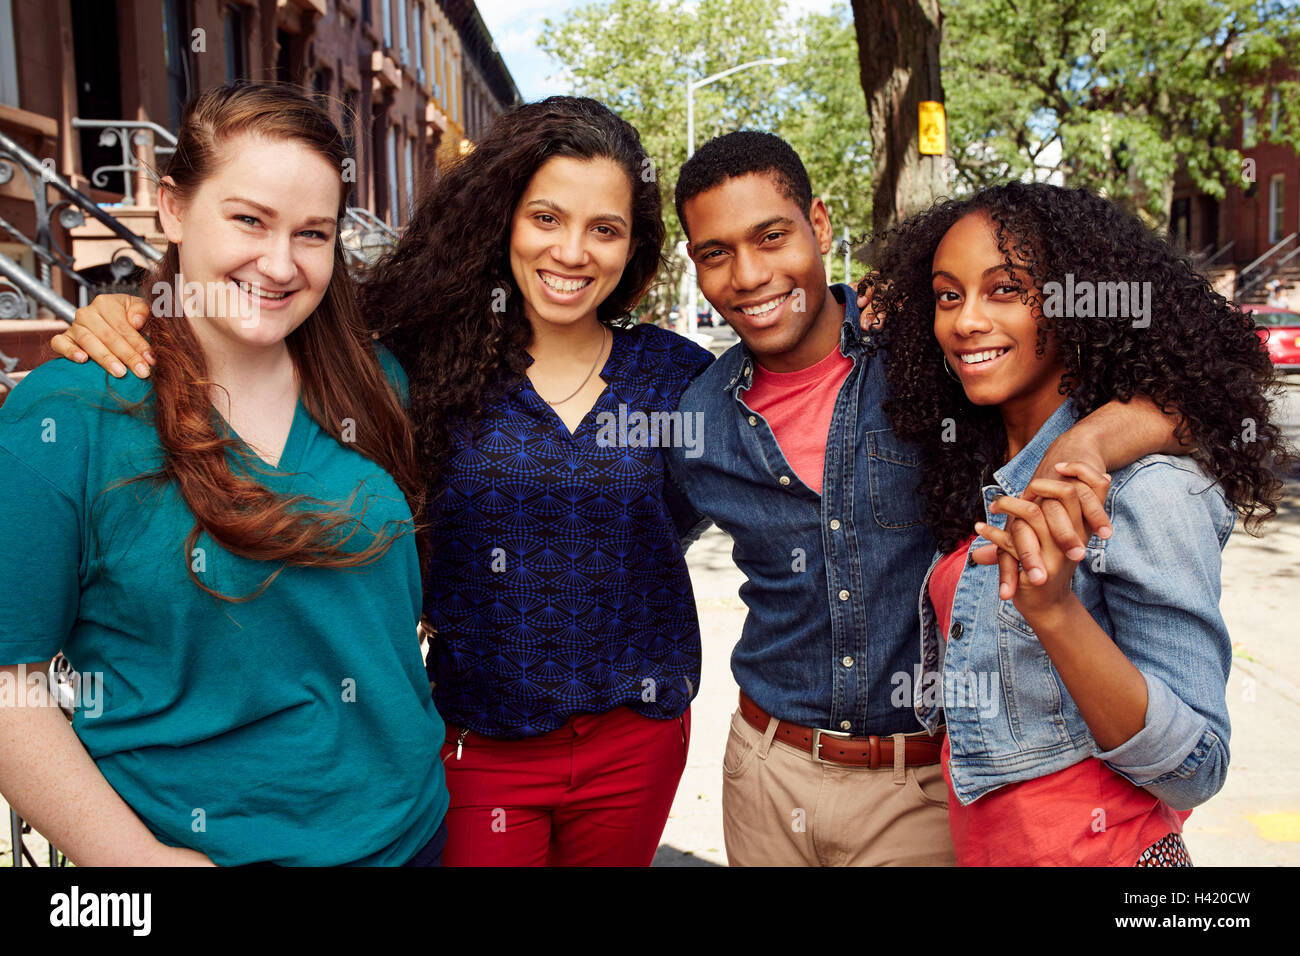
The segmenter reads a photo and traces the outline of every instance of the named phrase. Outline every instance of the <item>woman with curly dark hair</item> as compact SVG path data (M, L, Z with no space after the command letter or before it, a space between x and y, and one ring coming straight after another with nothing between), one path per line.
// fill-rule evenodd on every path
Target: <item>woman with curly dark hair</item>
M553 97L501 115L474 150L433 181L400 241L360 289L360 312L397 357L409 377L409 410L428 488L432 554L423 607L432 638L426 664L438 709L449 727L442 755L452 796L444 864L650 864L686 761L690 702L700 682L700 631L682 544L700 521L667 478L660 449L670 442L699 446L699 424L676 413L677 398L712 355L680 336L627 318L655 278L665 234L655 172L634 128L592 98ZM78 315L78 342L103 365L96 331L133 365L128 348L138 348L119 301L99 299ZM77 349L71 339L55 347L70 358Z
M593 99L554 97L501 116L470 155L444 173L423 201L398 247L363 288L362 305L409 374L417 439L429 472L434 551L425 609L434 632L427 663L438 707L449 726L444 755L452 792L446 863L649 865L687 757L690 702L700 681L699 625L680 540L695 522L666 475L659 448L671 441L697 441L699 433L674 410L685 385L712 360L708 352L674 333L627 319L655 278L665 234L656 174L634 128Z
M1220 790L1227 772L1229 727L1225 697L1232 647L1218 608L1220 553L1239 513L1252 531L1274 512L1281 485L1269 466L1288 452L1268 413L1272 368L1247 319L1142 223L1094 194L1041 184L1007 184L939 205L911 219L879 243L874 302L886 319L880 344L888 353L889 411L895 432L921 448L925 517L940 546L921 594L923 679L915 697L932 730L941 704L946 716L951 829L959 863L970 865L1191 865L1180 832L1188 811ZM1111 399L1138 395L1183 415L1182 438L1197 449L1189 457L1147 456L1113 474L1107 499L1114 534L1065 555L1055 544L1035 500L1057 498L1081 528L1079 505L1064 482L1031 478L1046 447L1074 421ZM1034 530L1048 571L1021 576L1012 601L999 591L997 571L966 558L977 540L1016 555L1006 516L1015 516Z

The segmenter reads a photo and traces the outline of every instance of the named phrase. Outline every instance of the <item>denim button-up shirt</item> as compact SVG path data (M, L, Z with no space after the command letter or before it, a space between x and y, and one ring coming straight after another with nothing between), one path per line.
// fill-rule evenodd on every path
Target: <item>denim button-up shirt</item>
M949 636L940 635L928 593L929 572L920 595L922 678L915 683L915 713L932 729L946 713L954 791L964 805L1001 786L1050 774L1092 756L1176 809L1190 809L1221 789L1228 765L1229 722L1225 693L1231 662L1231 642L1219 610L1221 551L1236 520L1219 487L1191 458L1152 455L1114 472L1105 504L1114 532L1110 539L1092 538L1070 584L1083 606L1144 676L1149 695L1144 728L1109 752L1099 748L1048 655L1013 602L998 599L998 567L966 564L955 592ZM987 524L1004 528L1007 515L986 512L996 497L1023 493L1048 446L1077 420L1077 407L1067 398L1028 445L994 476L996 483L983 488Z
M756 360L742 343L731 349L694 381L680 400L680 411L702 413L703 442L694 457L679 447L668 450L669 469L694 508L733 537L733 560L748 578L739 593L749 609L741 637L732 654L732 672L743 691L774 717L804 725L860 735L915 732L921 729L898 685L918 670L916 594L936 543L921 522L917 449L895 437L881 407L886 389L882 354L870 356L852 288L840 284L830 290L846 308L839 348L854 364L837 397L828 434L821 496L802 482L784 456L767 421L745 404Z

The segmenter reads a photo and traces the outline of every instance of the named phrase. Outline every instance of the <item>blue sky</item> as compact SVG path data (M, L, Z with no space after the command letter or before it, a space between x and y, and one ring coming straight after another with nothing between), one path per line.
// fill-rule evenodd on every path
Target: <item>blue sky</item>
M567 10L585 5L584 0L477 0L477 6L494 39L503 58L525 100L534 100L552 94L571 92L557 75L558 67L536 47L542 20L547 17L556 19ZM786 6L795 16L807 12L828 12L835 5L834 0L787 0Z

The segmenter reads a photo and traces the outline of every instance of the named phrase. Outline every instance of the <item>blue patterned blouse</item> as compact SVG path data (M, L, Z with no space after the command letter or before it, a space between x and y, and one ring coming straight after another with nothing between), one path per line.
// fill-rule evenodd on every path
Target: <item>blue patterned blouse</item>
M699 625L680 538L699 520L667 477L660 448L674 441L689 455L701 448L701 421L675 411L682 391L713 359L708 351L673 333L645 324L614 331L610 355L600 374L608 386L573 434L526 380L487 404L474 437L460 436L444 472L443 489L431 504L432 541L431 582L425 593L425 613L437 632L426 660L438 710L446 722L494 737L523 738L552 732L576 714L605 712L624 705L651 718L672 719L683 713L698 690L701 658Z

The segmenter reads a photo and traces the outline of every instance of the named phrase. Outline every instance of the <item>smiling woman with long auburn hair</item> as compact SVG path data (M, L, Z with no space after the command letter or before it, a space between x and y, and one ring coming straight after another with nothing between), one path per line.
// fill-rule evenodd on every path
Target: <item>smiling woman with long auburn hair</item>
M416 633L422 592L415 522L422 516L423 484L402 402L405 378L389 354L376 351L360 320L336 231L344 205L343 141L327 114L294 87L233 85L205 92L188 105L160 192L160 221L169 244L152 280L154 377L116 380L96 366L51 361L27 375L0 410L1 527L23 530L40 548L38 559L14 546L0 551L0 658L5 672L43 671L60 650L102 706L79 709L70 728L57 708L0 706L0 787L11 804L78 865L433 864L441 852L447 793L437 750L444 731L422 670Z

